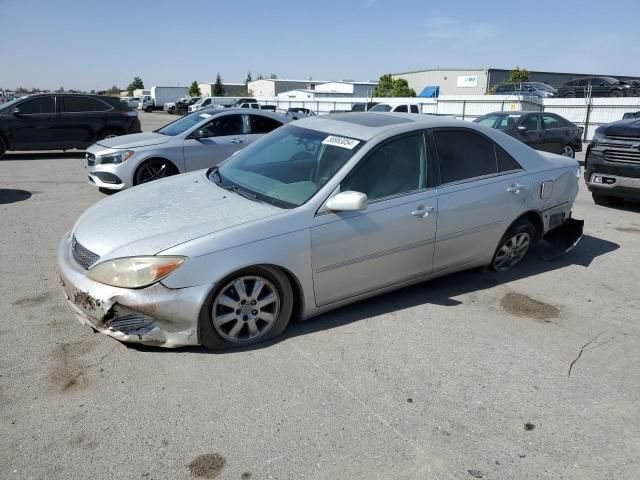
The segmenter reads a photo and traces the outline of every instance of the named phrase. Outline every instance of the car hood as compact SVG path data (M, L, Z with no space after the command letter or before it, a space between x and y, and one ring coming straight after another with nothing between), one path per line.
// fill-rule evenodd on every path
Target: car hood
M100 140L97 144L106 148L119 149L136 148L153 145L163 144L168 142L174 137L152 132L141 133L121 136L108 139Z
M636 119L627 119L611 123L598 129L598 133L601 133L607 136L633 137L640 138L640 119L634 118Z
M81 245L100 256L102 260L126 256L151 255L199 237L269 217L287 211L270 205L259 203L218 187L206 178L205 170L194 172L156 181L120 192L99 202L85 211L77 221L72 233Z

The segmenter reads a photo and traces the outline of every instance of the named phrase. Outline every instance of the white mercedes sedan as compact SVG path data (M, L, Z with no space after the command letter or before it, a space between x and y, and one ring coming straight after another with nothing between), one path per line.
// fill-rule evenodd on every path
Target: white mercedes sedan
M439 117L389 113L345 113L299 120L273 131L218 166L143 185L102 200L86 211L60 243L58 253L59 270L69 303L82 322L121 341L172 347L199 344L214 349L244 346L279 336L292 319L305 319L358 300L457 271L485 265L499 272L513 267L523 259L533 243L544 237L575 245L581 234L583 222L571 219L572 206L578 191L579 164L573 159L536 151L499 131L476 124Z

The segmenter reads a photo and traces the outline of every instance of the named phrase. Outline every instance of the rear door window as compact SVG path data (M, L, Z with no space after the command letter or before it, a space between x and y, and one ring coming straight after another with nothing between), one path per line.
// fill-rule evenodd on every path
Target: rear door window
M553 129L560 128L564 127L563 123L560 120L560 119L554 116L550 115L542 115L542 122L544 129Z
M521 121L520 125L526 127L528 131L534 131L541 130L540 119L539 115L528 115Z
M408 112L407 105L401 105L397 107L396 106L395 112L409 113Z
M419 110L417 105L412 105L410 106L411 110L411 113L419 113Z
M251 134L261 134L268 133L274 130L282 125L282 123L274 119L264 116L249 114L249 125Z
M498 170L495 150L493 142L474 132L464 129L454 130L437 130L433 132L438 158L441 183L446 184L488 175L496 174Z
M63 111L67 113L96 112L111 110L111 107L101 100L90 97L78 96L66 96L62 97L58 97L62 99Z
M16 106L20 111L21 114L51 114L55 113L55 101L53 96L43 96L30 99Z

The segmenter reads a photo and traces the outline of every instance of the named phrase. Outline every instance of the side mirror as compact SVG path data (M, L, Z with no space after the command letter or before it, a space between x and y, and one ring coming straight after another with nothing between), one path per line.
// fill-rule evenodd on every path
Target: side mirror
M21 113L20 109L16 107L17 108L13 108L10 112L12 115L16 115L16 116L21 114Z
M327 202L326 207L332 211L362 211L367 209L368 204L367 195L363 193L354 191L347 191L338 193Z
M528 129L527 127L523 125L520 125L515 128L519 131L527 131Z
M193 139L194 139L198 140L206 137L206 133L204 132L205 131L200 129L195 131L189 136Z

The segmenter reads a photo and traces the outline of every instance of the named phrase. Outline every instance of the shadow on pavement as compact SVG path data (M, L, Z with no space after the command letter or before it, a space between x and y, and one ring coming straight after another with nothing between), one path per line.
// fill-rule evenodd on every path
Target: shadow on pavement
M70 151L66 152L54 151L50 152L19 152L17 153L7 152L1 161L13 161L36 160L45 160L68 159L84 159L85 155L85 151Z
M564 256L552 261L544 261L539 258L543 250L541 246L534 247L524 261L512 270L498 273L485 269L476 269L464 271L417 284L343 307L302 322L292 322L282 336L269 341L245 347L223 351L210 351L202 347L185 347L174 352L182 352L225 354L262 349L290 338L339 327L361 320L421 305L430 304L451 307L455 307L462 304L456 297L469 293L480 291L524 278L532 277L573 265L577 265L587 268L595 258L617 250L620 245L592 236L584 235L578 245ZM140 351L172 351L131 344L127 346Z
M32 197L32 193L28 191L15 189L0 189L0 204L7 204L14 203L22 201L27 200Z

